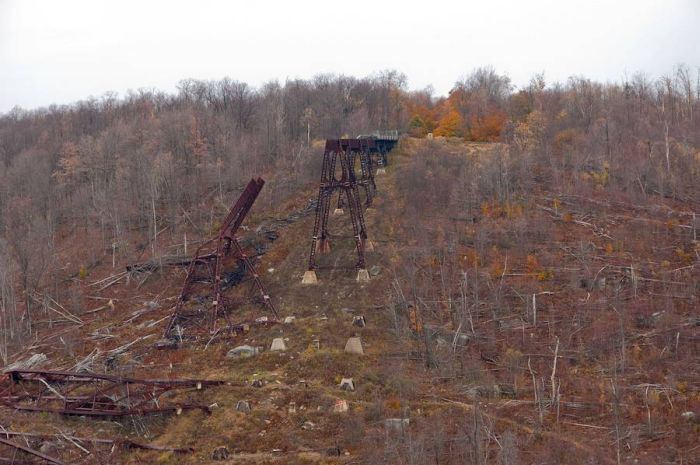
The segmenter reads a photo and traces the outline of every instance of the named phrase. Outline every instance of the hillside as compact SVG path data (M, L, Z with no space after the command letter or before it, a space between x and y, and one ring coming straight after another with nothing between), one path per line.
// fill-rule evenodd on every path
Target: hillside
M3 429L94 438L122 438L164 447L194 449L189 453L89 446L90 456L65 438L29 442L71 463L505 463L640 463L700 463L698 305L697 197L651 195L644 203L626 193L609 191L606 171L593 169L563 175L545 159L516 155L514 147L499 143L473 143L454 138L404 138L391 155L386 174L377 176L378 196L365 217L375 250L366 254L372 280L365 284L355 282L355 257L347 215L332 218L333 250L321 258L318 285L302 285L313 223L314 175L276 202L262 196L246 220L242 243L261 253L256 265L282 319L294 315L293 323L251 326L249 332L231 339L185 343L174 349L156 349L185 275L182 267L166 267L125 277L123 267L150 259L151 244L143 244L140 254L113 257L109 249L89 266L76 271L76 260L83 262L80 234L100 233L76 228L60 232L55 249L65 270L52 286L70 288L71 302L45 299L34 343L12 356L11 362L44 353L43 369L80 369L140 378L224 380L226 384L174 396L171 401L188 399L210 406L210 413L195 410L115 421L14 411L0 406ZM169 256L187 256L182 234L158 233L157 249ZM215 218L208 218L187 231L188 253L211 233ZM242 344L265 348L259 355L245 359L228 358L227 351ZM235 315L248 322L266 313L259 307L247 303ZM346 342L351 337L360 336L365 355L344 353ZM284 337L286 352L269 351L273 339ZM279 173L273 173L264 190L279 190ZM353 378L355 391L340 390L341 378ZM215 461L214 451L224 445L227 458ZM353 316L365 316L366 327L353 326ZM339 400L347 401L347 412L334 412ZM240 400L248 401L251 411L236 411Z

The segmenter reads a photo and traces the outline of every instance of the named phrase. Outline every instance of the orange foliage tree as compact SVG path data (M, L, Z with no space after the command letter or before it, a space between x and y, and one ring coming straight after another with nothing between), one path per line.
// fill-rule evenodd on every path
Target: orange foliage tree
M438 125L434 132L434 136L455 137L463 135L463 121L462 117L457 110L451 109L439 120Z
M429 133L433 133L438 125L438 119L439 113L438 108L433 107L430 102L426 102L424 99L406 102L411 116L408 129L409 134L414 137L424 137Z
M498 110L494 110L489 112L484 116L473 115L470 121L470 132L471 140L483 142L494 142L499 140L508 116L502 111Z

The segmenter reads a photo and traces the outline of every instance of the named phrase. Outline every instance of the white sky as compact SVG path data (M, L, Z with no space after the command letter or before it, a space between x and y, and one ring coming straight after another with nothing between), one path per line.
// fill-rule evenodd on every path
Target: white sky
M300 0L189 0L0 0L0 114L17 105L29 109L56 103L63 104L113 91L123 95L126 90L150 87L172 92L181 78L218 79L226 76L258 86L269 79L308 78L322 72L341 73L361 77L383 69L396 69L407 74L411 90L432 84L437 94L446 95L454 82L477 66L491 65L500 73L507 73L516 85L524 85L534 73L544 71L548 81L563 81L570 75L583 75L600 81L616 81L639 70L653 77L672 72L675 64L684 63L694 68L700 67L700 0L464 0L460 1Z

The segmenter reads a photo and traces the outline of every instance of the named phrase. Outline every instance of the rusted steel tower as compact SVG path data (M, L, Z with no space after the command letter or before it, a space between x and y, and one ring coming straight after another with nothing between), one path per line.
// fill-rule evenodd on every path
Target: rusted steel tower
M187 274L173 314L165 331L165 337L170 339L181 338L183 328L188 327L195 331L199 328L207 327L210 334L215 334L223 329L233 331L237 328L229 320L229 314L235 304L224 295L224 290L241 280L246 276L250 278L264 306L277 318L277 312L249 256L244 252L235 235L264 185L264 179L259 178L251 180L229 212L216 237L207 241L198 248L188 267ZM227 326L221 329L217 328L217 321L222 317L227 320Z
M357 139L339 139L335 140L327 140L323 158L322 169L314 227L312 238L308 269L303 276L302 284L317 284L316 267L317 254L330 252L330 236L328 230L328 223L331 198L335 192L339 192L339 202L345 201L348 206L358 258L356 265L358 272L357 281L365 281L369 279L365 261L365 250L371 249L372 245L368 239L358 186L362 185L365 189L367 194L366 204L370 203L375 186L371 171L371 162L369 158L368 144L364 141ZM355 162L360 159L362 176L358 182L355 170Z

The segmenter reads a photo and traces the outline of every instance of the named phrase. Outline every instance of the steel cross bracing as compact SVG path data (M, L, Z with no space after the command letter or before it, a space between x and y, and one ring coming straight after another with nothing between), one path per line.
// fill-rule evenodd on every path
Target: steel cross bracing
M240 327L229 322L230 311L236 304L225 296L224 292L230 283L226 281L224 274L236 275L236 270L226 269L235 264L239 275L250 278L264 306L277 318L278 314L250 258L243 250L235 235L264 185L264 179L252 179L231 209L216 237L206 242L199 247L188 267L185 280L173 314L165 330L165 338L183 337L181 333L184 327L194 330L207 328L210 334L215 334L221 330L217 328L217 321L223 317L228 323L223 329L234 331Z
M165 402L160 398L165 394L173 391L198 390L211 386L222 385L224 381L198 380L139 379L111 375L60 371L30 370L13 370L6 373L0 380L0 403L20 411L48 412L69 415L112 417L121 417L133 415L144 415L174 412L179 413L184 410L197 409L209 412L208 406L186 402L182 403Z
M327 140L323 158L321 177L309 261L309 271L315 270L317 253L323 253L328 251L330 246L328 228L328 221L332 194L337 191L347 200L358 257L356 268L365 269L365 259L364 255L367 238L366 227L363 214L354 164L357 157L369 153L361 147L367 146L361 140L353 139L340 139L338 140ZM369 193L371 188L375 188L373 178L367 177L365 187ZM371 164L367 163L367 172L371 174ZM335 173L339 167L341 173Z
M371 150L377 148L373 139L339 139L341 146L346 150L350 166L355 176L357 184L363 188L365 195L365 199L364 206L370 207L377 190L374 175L376 170L375 165L371 156ZM341 209L345 206L344 192L341 188L339 191L337 208ZM356 167L358 159L361 176L357 179Z

